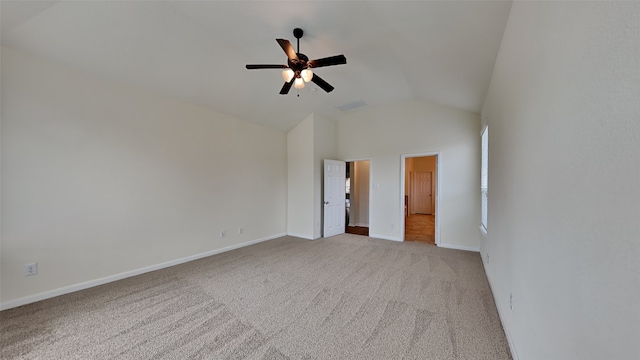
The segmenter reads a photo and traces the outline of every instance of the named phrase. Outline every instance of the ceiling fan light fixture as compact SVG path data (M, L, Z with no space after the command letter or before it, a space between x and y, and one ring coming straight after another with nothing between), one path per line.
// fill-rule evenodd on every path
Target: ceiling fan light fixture
M303 80L301 77L297 77L294 82L294 86L296 89L300 89L304 88L305 85Z
M293 78L295 74L293 70L291 68L287 68L282 71L282 76L285 82L290 82Z
M303 70L302 70L300 75L305 82L309 82L311 81L313 77L313 73L311 69L305 69Z

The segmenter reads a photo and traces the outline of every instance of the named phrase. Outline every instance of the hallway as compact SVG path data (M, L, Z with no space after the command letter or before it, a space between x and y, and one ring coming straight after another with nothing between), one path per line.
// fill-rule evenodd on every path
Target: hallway
M405 241L410 241L423 242L435 245L435 215L413 214L405 218Z

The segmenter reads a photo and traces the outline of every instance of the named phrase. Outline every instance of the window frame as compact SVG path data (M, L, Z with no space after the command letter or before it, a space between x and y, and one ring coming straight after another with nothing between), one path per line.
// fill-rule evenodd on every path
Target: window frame
M485 237L487 236L488 222L488 156L489 158L488 149L488 125L483 128L481 132L481 170L480 179L481 201L481 219L480 230Z

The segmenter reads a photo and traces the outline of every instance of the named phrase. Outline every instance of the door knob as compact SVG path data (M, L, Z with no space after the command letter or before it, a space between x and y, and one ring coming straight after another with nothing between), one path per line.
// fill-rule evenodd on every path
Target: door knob
M326 204L329 204L329 202L327 201L323 202Z

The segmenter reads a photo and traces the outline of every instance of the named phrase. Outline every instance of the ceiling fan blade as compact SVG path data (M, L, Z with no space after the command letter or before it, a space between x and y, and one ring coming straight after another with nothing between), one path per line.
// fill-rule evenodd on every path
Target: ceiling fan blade
M253 64L247 64L246 67L246 69L284 69L288 67L287 65L277 65Z
M313 82L321 88L328 93L334 90L334 87L318 76L314 73L312 78L311 81Z
M309 67L314 68L320 67L337 65L346 64L347 62L346 57L343 55L335 55L337 56L332 56L330 57L313 60L312 60L307 63Z
M275 39L282 48L287 55L287 57L291 60L299 61L297 60L299 60L297 55L289 41L285 39Z
M293 84L295 80L295 76L290 82L285 82L280 92L281 95L285 95L288 94L289 91Z

